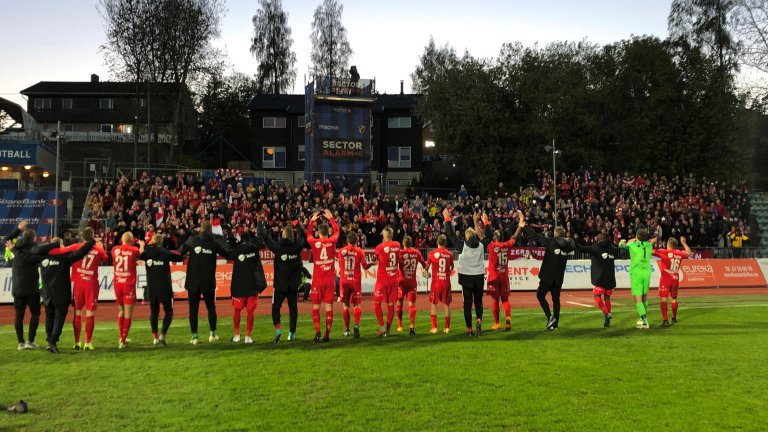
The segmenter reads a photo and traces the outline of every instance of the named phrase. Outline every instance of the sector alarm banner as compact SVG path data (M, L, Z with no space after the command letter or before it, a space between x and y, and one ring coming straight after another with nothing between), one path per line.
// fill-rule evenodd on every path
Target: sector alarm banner
M314 105L311 132L311 143L310 148L306 153L308 165L307 170L309 174L326 173L338 173L361 174L370 172L371 162L371 104L361 104L336 103L316 101Z

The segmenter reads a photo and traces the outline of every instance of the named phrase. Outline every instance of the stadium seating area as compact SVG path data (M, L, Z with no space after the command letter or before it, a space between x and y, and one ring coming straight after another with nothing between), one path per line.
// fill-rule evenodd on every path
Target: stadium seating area
M474 195L463 188L445 198L410 191L404 196L386 196L380 193L378 185L362 181L353 188L345 187L340 191L330 182L281 187L274 181L265 184L243 177L239 171L220 169L210 178L179 173L175 176L159 177L145 173L138 179L121 178L96 182L87 203L88 225L104 236L107 247L113 244L122 232L130 229L137 238L148 238L155 231L167 234L167 247L176 247L185 241L203 218L214 218L214 228L220 226L224 236L233 237L244 229L253 229L259 219L264 219L276 232L285 222L297 219L305 224L315 209L330 208L345 230L354 229L361 235L364 246L373 247L381 241L380 233L385 224L394 227L396 240L410 234L419 248L433 248L438 234L443 231L440 212L447 206L459 215L459 229L472 224L472 214L484 211L489 215L495 228L511 234L516 211L522 210L531 225L546 230L553 228L552 196L553 184L549 171L537 170L525 186L510 191L501 183L496 191L486 196ZM757 232L755 219L750 217L750 207L745 184L728 185L705 178L660 176L656 174L634 176L581 169L577 172L558 175L557 190L559 221L578 242L590 242L602 229L610 232L615 240L631 238L636 225L645 224L663 240L671 236L686 235L692 247L728 247L736 232L751 238L742 245L758 244L758 240L750 237Z

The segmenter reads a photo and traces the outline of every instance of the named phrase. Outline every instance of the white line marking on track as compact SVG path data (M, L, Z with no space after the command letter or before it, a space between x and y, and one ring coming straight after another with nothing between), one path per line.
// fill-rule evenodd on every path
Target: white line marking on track
M576 305L589 308L593 308L597 306L593 305L592 305L581 303L570 301L566 301L565 303Z

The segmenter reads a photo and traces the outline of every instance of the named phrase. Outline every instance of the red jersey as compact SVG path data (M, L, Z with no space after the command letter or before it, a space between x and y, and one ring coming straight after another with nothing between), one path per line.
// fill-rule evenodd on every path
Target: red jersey
M377 246L374 251L378 259L377 279L383 281L390 280L396 280L398 275L398 257L401 249L398 241L388 241Z
M361 248L351 245L347 245L338 251L338 258L340 269L340 281L343 282L350 281L356 284L361 283L361 266L366 269L370 268L372 264L367 263L365 260L365 254Z
M490 242L487 248L489 252L488 265L488 272L499 275L504 275L508 273L508 261L511 255L511 251L515 244L515 239L510 239L509 241L503 242Z
M127 245L120 245L112 249L112 253L114 273L114 284L124 286L135 287L137 278L137 261L140 254L138 247Z
M664 249L655 249L653 252L654 255L660 258L659 265L661 271L660 280L661 284L678 281L679 279L679 274L680 264L682 260L688 258L688 254L684 251Z
M432 269L432 283L434 284L438 283L443 284L445 283L450 284L450 277L454 268L454 256L452 252L446 249L439 248L430 252L427 259L428 265L430 265Z
M88 285L97 288L99 283L98 276L98 268L101 264L103 262L107 261L107 255L102 248L95 245L82 260L75 262L72 266L71 280L77 285ZM82 243L77 243L78 248L84 244Z
M313 259L313 281L318 280L326 281L335 280L336 273L334 264L336 257L336 245L339 235L338 225L332 218L330 222L334 233L330 237L324 238L315 238L313 235L314 221L310 221L308 228L308 233L307 240L311 248Z
M417 265L420 263L423 269L426 265L426 264L420 252L413 248L405 248L400 251L399 258L399 267L403 280L416 281L416 275Z

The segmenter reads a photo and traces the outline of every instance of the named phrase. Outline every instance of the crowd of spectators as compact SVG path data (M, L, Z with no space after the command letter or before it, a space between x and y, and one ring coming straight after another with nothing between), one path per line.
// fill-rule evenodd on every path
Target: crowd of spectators
M553 182L549 171L536 169L526 185L512 190L499 183L497 190L483 196L470 192L462 186L455 192L442 197L409 189L404 195L383 195L378 184L359 179L352 187L347 182L315 181L293 186L281 186L274 180L264 184L243 177L239 171L221 169L211 178L181 173L171 176L152 176L146 172L136 179L101 180L94 185L87 202L88 225L103 237L108 248L115 244L123 232L131 230L136 238L148 240L156 231L166 234L166 247L177 248L193 233L203 219L210 219L223 236L232 241L244 230L254 230L258 220L265 220L276 234L283 225L295 220L306 226L313 212L329 208L343 230L342 241L349 229L356 231L364 247L373 247L381 241L380 231L388 225L394 228L396 241L407 234L413 237L416 248L433 248L438 235L444 231L441 211L450 208L459 231L473 224L473 215L487 214L495 229L511 234L516 223L516 211L521 210L531 225L549 233L554 225ZM583 168L575 172L559 174L557 182L558 222L577 243L591 243L601 231L609 232L615 242L633 237L638 225L646 226L663 241L671 236L685 235L691 247L723 247L756 245L757 223L751 216L745 183L729 185L717 181L689 176L666 177L653 174L635 175L601 172ZM523 237L518 243L522 246L533 245Z

